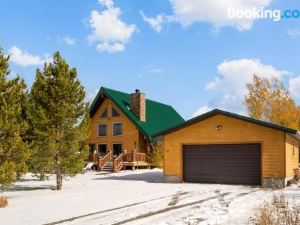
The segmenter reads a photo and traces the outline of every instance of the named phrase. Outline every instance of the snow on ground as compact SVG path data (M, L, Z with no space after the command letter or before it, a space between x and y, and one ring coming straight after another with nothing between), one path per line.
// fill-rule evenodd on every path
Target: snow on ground
M4 194L9 197L9 208L0 209L0 225L11 225L60 224L88 225L93 224L133 224L137 225L144 224L174 225L189 224L227 224L249 224L250 217L255 213L254 209L264 201L271 199L273 195L282 193L300 204L300 188L296 186L279 191L275 191L254 187L235 185L201 184L182 183L176 184L164 183L162 171L157 169L153 170L124 171L116 174L106 174L90 171L65 181L62 191L54 191L55 186L54 176L47 181L38 181L29 174L24 177L9 191Z

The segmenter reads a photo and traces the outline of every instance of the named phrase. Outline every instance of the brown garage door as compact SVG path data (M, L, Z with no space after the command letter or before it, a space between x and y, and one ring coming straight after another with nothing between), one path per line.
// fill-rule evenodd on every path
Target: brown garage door
M218 144L216 145L185 145L183 148L183 178L185 182L212 183L235 184L260 185L261 167L261 149L260 144Z

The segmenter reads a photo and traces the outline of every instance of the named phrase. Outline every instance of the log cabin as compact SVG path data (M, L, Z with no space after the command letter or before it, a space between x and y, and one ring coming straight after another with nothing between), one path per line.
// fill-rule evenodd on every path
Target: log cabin
M184 119L175 111L173 107L159 102L146 99L146 95L138 90L130 94L102 87L95 98L90 108L91 125L90 130L90 134L87 140L90 150L90 154L89 161L93 161L98 170L112 172L117 172L126 167L132 167L133 169L137 167L149 167L150 163L151 153L153 145L153 135L157 133L183 123Z

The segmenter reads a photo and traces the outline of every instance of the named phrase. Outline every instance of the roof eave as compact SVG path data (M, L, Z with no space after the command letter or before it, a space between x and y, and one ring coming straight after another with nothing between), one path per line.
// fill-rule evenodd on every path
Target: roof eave
M215 110L210 111L199 116L193 118L187 121L172 128L166 130L152 136L155 137L162 136L176 131L195 123L198 122L202 121L218 114L224 115L227 116L244 121L252 123L266 127L272 129L280 130L281 131L292 134L297 134L298 131L296 130L280 126L262 121L258 120L232 113L224 111L217 109L213 109Z

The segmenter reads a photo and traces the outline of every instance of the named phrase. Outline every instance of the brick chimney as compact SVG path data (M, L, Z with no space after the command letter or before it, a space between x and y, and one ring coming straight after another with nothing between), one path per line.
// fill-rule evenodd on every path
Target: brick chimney
M130 106L131 111L135 114L140 121L145 122L146 120L146 101L145 94L141 92L139 91L141 90L136 89L134 94L133 92L131 95L131 99Z

